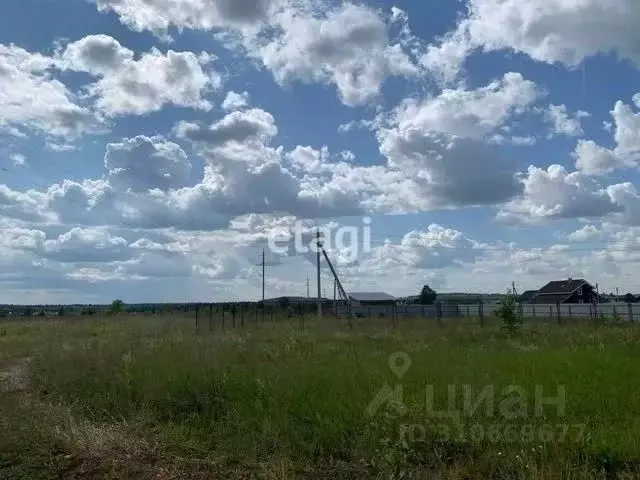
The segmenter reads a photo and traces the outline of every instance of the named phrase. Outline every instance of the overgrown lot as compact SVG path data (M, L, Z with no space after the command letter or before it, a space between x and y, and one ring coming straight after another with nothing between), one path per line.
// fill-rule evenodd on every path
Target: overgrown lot
M290 321L246 324L244 329L195 329L192 320L166 317L114 317L0 323L0 478L332 478L524 478L635 478L640 466L640 327L577 323L560 325L527 322L521 330L509 334L496 325L476 326L457 319L437 324L432 320L400 320L394 329L388 320L360 320L351 329L335 320ZM536 390L558 401L537 411Z

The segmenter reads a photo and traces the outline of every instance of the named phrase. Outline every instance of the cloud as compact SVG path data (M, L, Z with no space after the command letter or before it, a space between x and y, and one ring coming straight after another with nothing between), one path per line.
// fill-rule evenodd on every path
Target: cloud
M637 168L640 163L640 113L635 113L631 106L618 100L610 113L613 119L615 147L611 149L601 146L590 140L580 140L572 156L576 159L576 168L588 175L602 175L623 168ZM634 100L635 105L640 107L640 95L635 95Z
M407 233L398 244L387 242L383 245L375 248L359 266L359 271L365 271L369 274L381 274L385 271L395 271L402 269L438 270L450 267L459 267L466 263L473 263L475 259L481 256L482 251L476 248L478 244L464 235L459 231L436 224L430 224L425 231L418 230Z
M338 182L323 191L315 191L305 171L301 177L293 174L285 167L282 147L274 148L269 144L277 131L272 115L260 110L253 109L241 112L232 112L210 126L182 123L175 128L178 137L191 140L197 153L205 159L204 176L194 185L188 186L189 160L181 147L158 136L152 137L140 136L109 144L105 156L105 177L97 180L65 181L52 185L44 192L32 190L22 193L3 187L0 198L2 213L10 217L35 220L51 223L91 225L122 225L132 228L164 228L173 227L188 230L217 229L226 227L230 219L245 214L291 214L303 217L322 217L362 211L362 207L357 201L367 195L354 196L352 188L343 193Z
M328 168L330 169L334 166L329 164L330 160L329 156L330 156L328 147L324 146L321 150L317 150L309 146L302 146L298 145L295 149L285 155L287 158L296 169L309 173L318 173Z
M551 126L552 130L551 135L562 135L572 137L578 137L584 135L584 131L581 124L581 119L590 116L587 112L581 111L577 111L574 117L571 117L568 112L566 105L556 105L550 104L544 114L544 118Z
M10 250L14 253L20 251L36 251L41 250L46 236L44 232L40 230L18 227L11 227L3 226L3 234L0 240L0 249L6 250Z
M212 105L205 95L218 89L222 83L221 76L209 67L215 58L205 53L177 52L170 50L164 53L155 48L136 59L133 51L122 46L117 40L105 35L90 35L59 49L54 55L50 56L29 52L13 45L0 45L0 89L5 93L0 98L0 129L15 136L25 136L23 129L32 129L51 137L46 142L54 149L61 145L67 145L87 133L104 132L107 125L104 117L134 114L139 115L158 111L168 104L204 110L210 110ZM85 72L98 79L83 86L80 94L72 92L56 75L63 71Z
M42 255L46 258L65 263L75 263L112 262L130 258L132 253L127 247L126 239L112 236L108 231L101 229L80 228L76 227L58 237L54 240L48 240L43 243Z
M569 172L562 165L551 165L546 169L530 166L527 172L520 178L525 190L522 196L509 202L502 207L498 215L499 219L511 222L533 222L547 219L570 218L597 218L624 210L622 202L617 200L608 190L613 187L603 188L581 172Z
M46 221L48 213L45 205L46 195L41 192L30 190L23 192L13 190L5 185L0 185L0 217L12 218L30 222Z
M157 111L168 104L210 111L212 104L205 98L206 94L219 88L222 81L220 75L209 67L215 58L205 53L197 54L190 52L176 52L172 50L162 53L155 47L135 60L132 51L122 46L116 39L103 35L92 35L67 45L57 61L57 65L64 69L87 72L97 77L97 81L86 86L86 90L98 108L108 116L125 115L133 114L138 115Z
M249 99L249 93L247 92L237 93L233 91L229 91L225 99L222 104L222 108L226 111L240 110L248 105Z
M430 44L421 56L419 60L421 65L434 76L437 82L444 85L453 83L459 75L468 56L473 48L468 33L465 28L466 22L457 28L457 30L448 33L438 40L437 44Z
M439 95L422 100L410 99L404 101L394 113L396 122L406 130L415 130L439 133L468 138L483 138L505 124L512 116L524 113L536 100L540 93L535 83L527 80L520 73L508 72L500 79L473 90L460 89L445 89Z
M365 4L348 2L339 4L329 1L316 2L292 0L159 0L152 2L141 0L96 0L99 11L114 11L123 23L137 31L149 30L167 39L169 26L205 30L222 30L217 37L225 39L226 45L240 50L263 65L281 86L298 81L305 83L321 83L335 86L343 103L350 106L363 105L377 98L386 79L390 77L418 77L420 69L407 52L411 50L411 41L415 39L408 29L406 14L400 15L400 10L394 7L389 16ZM392 39L391 30L399 30L397 37Z
M283 10L272 16L271 21L278 34L245 40L244 49L253 57L259 59L266 68L273 73L275 80L282 85L295 81L331 84L335 85L343 103L350 106L361 105L373 100L380 94L382 85L387 78L392 76L411 77L418 75L419 70L399 43L392 43L389 37L389 27L381 13L362 4L345 3L336 8L325 5L314 13L307 10L291 8Z
M613 273L619 275L620 273L617 265L606 252L601 250L585 251L574 251L568 245L560 244L541 247L527 248L516 244L488 246L483 257L476 261L475 268L477 272L488 272L481 275L482 282L491 283L497 286L502 285L501 289L493 288L498 291L510 288L510 281L515 280L522 290L530 288L537 289L544 285L551 279L574 278L582 278L603 280L606 275ZM508 274L509 281L504 280Z
M278 134L278 130L273 117L270 113L260 109L251 109L242 112L238 111L228 114L224 118L208 127L201 124L181 122L176 126L175 131L179 138L189 140L204 149L213 149L227 147L241 148L248 143L253 147L269 141Z
M633 166L633 163L629 164L611 150L604 147L600 146L591 140L580 140L576 146L573 155L576 161L576 168L585 174L590 175L601 175L612 172L617 169Z
M603 234L596 226L589 224L567 235L567 240L574 242L585 242L599 237Z
M520 193L522 189L515 177L515 171L491 143L495 141L495 132L499 129L506 129L509 119L526 111L539 95L536 86L516 73L508 73L500 80L474 90L459 89L455 90L446 89L439 96L422 100L409 99L405 101L389 115L378 118L377 133L381 153L387 158L388 167L404 172L406 178L411 179L419 193L422 200L422 209L455 206L481 205L501 203Z
M88 108L80 103L80 99L61 82L50 75L52 60L39 54L33 54L14 45L0 45L0 89L3 93L0 97L0 131L4 130L15 135L23 135L22 129L32 129L50 136L72 140L86 133L100 130L102 120Z
M26 159L25 155L21 154L11 154L10 157L12 161L15 166L22 166L26 165Z
M170 26L208 30L215 28L226 28L247 26L267 20L271 11L281 3L277 0L158 0L151 2L144 0L95 0L99 11L105 12L112 11L118 15L123 23L133 30L140 31L148 30L165 37Z
M130 139L125 139L120 143L112 143L107 145L104 162L108 175L108 181L114 188L139 192L155 189L166 190L183 187L187 184L191 169L191 165L186 154L179 145L168 141L159 136L152 137L138 136Z
M524 54L537 61L553 64L559 63L572 67L579 65L584 59L599 54L611 53L640 65L639 33L636 26L640 13L640 4L634 0L618 0L605 5L599 0L533 0L527 3L516 0L467 0L467 14L459 22L456 29L430 48L424 63L446 78L453 78L462 66L465 58L475 50L492 51L507 49Z
M75 42L68 44L59 61L60 66L67 69L87 72L96 75L106 75L114 72L122 68L126 63L134 60L134 52L131 50L122 46L116 39L106 35L101 34L87 36Z

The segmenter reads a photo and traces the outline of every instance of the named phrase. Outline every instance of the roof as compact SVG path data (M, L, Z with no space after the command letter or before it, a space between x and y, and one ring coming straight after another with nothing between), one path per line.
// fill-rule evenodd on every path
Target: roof
M569 297L569 295L565 293L561 294L551 294L539 295L534 298L531 302L535 304L553 305L561 303Z
M536 290L527 290L520 295L519 300L521 302L529 302L534 300L538 293L538 291Z
M317 303L317 297L313 297L291 296L283 296L280 297L265 299L264 304L278 304L283 301L287 301L290 303L298 304L299 303ZM321 302L329 302L329 299L323 297Z
M362 302L365 301L396 301L396 298L388 294L381 292L359 292L355 293L349 293L349 297L354 300Z
M538 291L538 295L558 294L562 294L569 295L585 284L589 284L586 280L582 279L567 279L569 280L554 281L550 282Z

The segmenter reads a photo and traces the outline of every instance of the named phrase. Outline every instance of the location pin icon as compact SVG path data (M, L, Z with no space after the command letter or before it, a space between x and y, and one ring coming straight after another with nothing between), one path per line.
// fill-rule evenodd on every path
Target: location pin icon
M400 380L406 373L411 365L411 361L410 357L407 353L403 352L398 352L393 354L389 358L389 366L393 374L397 376Z

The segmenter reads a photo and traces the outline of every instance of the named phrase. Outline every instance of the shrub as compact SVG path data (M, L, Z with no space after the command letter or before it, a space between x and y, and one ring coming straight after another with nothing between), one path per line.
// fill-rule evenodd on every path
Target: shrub
M118 314L122 312L123 308L123 301L118 299L113 301L110 307L109 312L109 313L114 314Z
M502 327L510 333L512 333L519 329L522 323L521 317L518 313L518 306L515 298L513 295L509 295L501 300L495 314L498 319L502 321Z
M614 309L614 311L612 315L612 323L614 324L618 324L622 323L622 318L620 314Z

